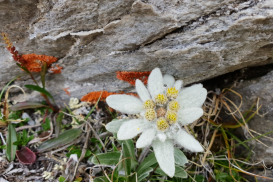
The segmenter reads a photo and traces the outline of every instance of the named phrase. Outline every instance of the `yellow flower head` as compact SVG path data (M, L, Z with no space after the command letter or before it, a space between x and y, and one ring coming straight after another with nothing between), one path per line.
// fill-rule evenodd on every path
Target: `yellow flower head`
M166 96L163 94L158 94L155 98L156 103L160 105L162 105L166 104L168 100Z
M172 98L173 99L177 98L178 94L178 90L174 87L170 87L172 88L168 88L166 94L168 98Z
M177 113L173 111L169 110L168 112L167 110L166 118L169 123L169 124L173 124L177 122Z
M155 119L156 117L156 113L154 109L147 109L145 112L144 117L145 115L145 119L148 119L146 120L151 121Z
M164 132L166 130L169 128L169 125L165 118L162 117L158 119L157 122L157 129Z
M175 100L170 102L169 101L168 108L169 110L178 111L180 108L180 104L176 101Z
M153 100L146 100L143 105L143 108L146 109L153 109L155 106L155 104Z

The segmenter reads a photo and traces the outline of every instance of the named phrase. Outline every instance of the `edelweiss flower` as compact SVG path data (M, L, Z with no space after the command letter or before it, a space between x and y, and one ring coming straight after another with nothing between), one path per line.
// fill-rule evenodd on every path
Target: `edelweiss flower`
M196 139L181 128L181 125L186 125L191 123L199 118L203 115L203 111L201 107L206 99L207 91L203 88L202 84L198 84L185 88L181 89L183 83L182 80L176 80L171 76L165 74L163 78L159 68L155 68L151 73L148 79L148 90L141 81L136 80L136 90L140 98L141 99L127 95L110 95L106 100L109 106L123 113L132 114L140 114L143 118L135 119L128 119L114 120L106 125L106 129L111 132L116 133L119 140L125 140L130 139L142 133L137 141L136 146L138 148L143 148L147 146L152 145L157 160L161 169L172 178L175 172L174 151L174 144L180 145L186 149L193 152L202 152L203 148Z

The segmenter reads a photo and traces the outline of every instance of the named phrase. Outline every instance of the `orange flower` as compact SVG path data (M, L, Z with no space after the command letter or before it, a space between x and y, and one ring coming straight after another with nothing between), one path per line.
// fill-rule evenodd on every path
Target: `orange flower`
M152 72L148 71L144 72L139 72L129 71L131 72L125 71L116 71L117 75L116 77L121 80L125 81L132 85L135 85L136 78L137 79L141 80L144 84L147 84L149 74Z
M117 93L113 92L102 91L98 91L96 92L91 92L81 98L81 101L86 102L96 103L100 96L101 96L100 101L105 101L108 96L118 94L124 94L124 92ZM138 95L133 93L127 93L125 94L130 95L138 97Z
M46 62L48 67L53 63L57 61L57 58L56 58L52 56L41 55L31 54L24 54L26 55L22 55L22 58L27 62L24 65L29 71L34 72L39 72L41 71L42 63L42 62Z
M49 72L53 74L57 74L62 72L60 71L64 68L62 67L58 67L60 66L56 65L56 68L52 67L50 68Z

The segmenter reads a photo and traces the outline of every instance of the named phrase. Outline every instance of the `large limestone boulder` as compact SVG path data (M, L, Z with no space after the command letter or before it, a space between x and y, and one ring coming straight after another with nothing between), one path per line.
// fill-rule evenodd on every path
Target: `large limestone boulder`
M47 88L60 100L69 98L62 89L68 87L73 97L81 97L88 92L102 90L113 91L133 89L128 83L116 79L115 71L149 71L156 67L160 67L164 73L172 74L177 78L183 79L186 84L205 80L243 67L261 65L271 63L273 54L272 48L273 44L272 38L273 32L273 0L252 0L248 1L230 0L208 0L204 1L198 0L193 1L189 0L94 0L90 1L86 0L77 1L71 0L12 0L0 0L0 20L1 30L9 34L14 44L23 55L32 53L53 56L59 58L58 64L64 67L62 74L48 76ZM16 68L9 52L4 48L4 44L0 42L0 85L3 86L7 82L20 73L20 69ZM29 78L25 77L15 84L21 85L29 83Z

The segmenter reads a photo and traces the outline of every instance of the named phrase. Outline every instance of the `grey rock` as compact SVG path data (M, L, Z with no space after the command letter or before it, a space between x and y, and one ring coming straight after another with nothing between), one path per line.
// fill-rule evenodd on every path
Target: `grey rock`
M31 117L25 112L22 114L22 118L25 119L29 118L27 119L29 119L28 124L29 125L35 125L35 121L33 121Z
M47 88L58 101L66 100L70 97L61 89L69 87L72 97L81 97L89 92L102 90L113 91L132 91L132 87L128 83L116 79L115 71L149 71L156 67L160 67L163 73L173 74L176 78L183 79L185 84L197 82L249 66L254 66L272 63L273 2L269 0L255 1L225 0L221 1L211 0L204 1L174 0L169 1L161 0L96 0L92 1L54 0L43 1L29 0L14 1L4 0L0 5L1 19L0 24L4 31L10 34L11 39L21 54L28 54L32 53L49 55L59 58L58 64L64 67L62 74L47 76ZM5 50L4 45L0 42L0 63L1 67L0 82L1 87L20 72L13 62L9 52ZM20 80L14 83L21 86L30 82L28 77L24 77ZM29 98L33 100L41 99L37 93L30 93Z
M249 128L261 134L265 134L265 133L273 131L273 70L266 75L262 77L244 81L242 80L236 87L232 88L241 95L243 99L243 103L240 109L241 111L245 111L249 110L257 98L259 98L259 105L263 105L262 106L257 115L256 115L250 120L248 124ZM271 137L271 139L264 137L259 138L260 141L269 147L267 147L257 141L252 140L246 144L251 148L253 148L253 152L251 158L253 163L264 161L265 164L269 169L272 164L273 152L273 132L265 136ZM252 138L246 131L241 131L242 139L245 140ZM231 100L235 101L237 105L239 105L238 96L235 97L232 93ZM248 153L240 149L240 154L248 155ZM268 177L272 177L272 171L267 171ZM264 173L257 171L256 175L257 174L264 176ZM270 181L272 180L267 180L261 178L257 181ZM255 137L259 135L252 132Z

